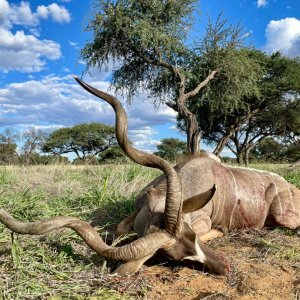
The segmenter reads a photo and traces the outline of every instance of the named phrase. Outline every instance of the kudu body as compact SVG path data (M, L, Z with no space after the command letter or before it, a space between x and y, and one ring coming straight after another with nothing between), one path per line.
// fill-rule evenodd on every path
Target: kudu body
M14 232L22 234L41 235L65 227L70 228L77 232L92 250L105 257L126 262L115 271L119 273L133 272L138 270L142 264L159 250L175 260L191 260L200 262L216 273L225 274L228 270L228 265L201 242L200 237L209 231L214 226L220 225L225 228L262 227L265 223L284 226L294 229L300 226L299 216L300 212L300 191L276 175L241 169L229 168L214 159L206 157L194 158L178 166L174 167L160 157L140 151L130 145L127 135L127 116L120 102L113 96L92 87L75 77L79 84L86 90L109 103L113 108L116 114L116 137L121 148L133 161L144 166L160 169L165 173L148 185L140 194L136 202L136 210L134 214L123 221L118 228L119 233L134 230L138 235L138 239L125 246L117 247L110 246L105 243L94 228L88 223L72 217L59 216L42 221L28 223L16 221L9 213L0 208L0 221Z
M214 155L204 155L193 158L175 167L182 185L182 199L197 199L197 195L203 195L214 185L216 190L211 199L204 207L190 213L185 214L185 220L200 239L210 238L210 232L214 233L213 228L233 229L238 228L261 228L265 226L279 226L300 231L300 190L278 175L273 173L245 168L231 167L222 164ZM146 187L137 198L135 213L120 224L118 230L119 234L132 230L143 236L152 221L154 215L164 211L166 186L164 175L160 176Z

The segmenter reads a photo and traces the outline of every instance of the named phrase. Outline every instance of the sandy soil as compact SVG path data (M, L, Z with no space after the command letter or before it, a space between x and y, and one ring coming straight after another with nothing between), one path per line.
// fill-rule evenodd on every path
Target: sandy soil
M210 247L230 260L231 270L229 276L218 276L178 264L156 259L151 260L137 275L125 277L112 277L110 286L122 293L130 293L134 298L147 299L163 299L167 300L194 299L240 299L244 300L257 299L300 299L300 237L289 231L276 230L271 231L265 230L245 230L231 233L223 237L210 242Z

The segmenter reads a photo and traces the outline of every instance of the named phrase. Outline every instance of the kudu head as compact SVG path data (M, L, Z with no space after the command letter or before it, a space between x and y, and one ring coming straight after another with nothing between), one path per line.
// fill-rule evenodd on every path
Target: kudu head
M141 165L159 169L163 171L166 177L165 207L163 216L163 223L159 226L151 226L145 236L128 245L126 250L128 258L120 248L114 250L114 253L121 252L112 258L128 261L128 265L120 271L127 271L136 270L145 260L153 255L156 251L160 250L164 252L171 258L178 261L187 260L198 261L206 266L215 273L224 274L228 271L227 265L207 247L203 245L189 224L185 220L184 214L195 211L206 205L213 196L216 190L215 186L205 193L195 196L189 199L182 199L181 183L175 170L171 164L163 159L152 154L145 153L136 149L129 143L127 133L127 115L120 102L116 97L94 88L84 82L75 76L76 81L87 91L109 103L114 109L116 116L116 137L121 148L132 160ZM154 196L150 193L149 197Z

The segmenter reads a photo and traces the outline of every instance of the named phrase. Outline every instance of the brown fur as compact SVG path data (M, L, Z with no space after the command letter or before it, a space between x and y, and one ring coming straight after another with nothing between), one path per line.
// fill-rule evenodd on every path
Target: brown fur
M212 228L221 227L228 229L251 227L260 228L264 226L282 226L291 229L297 229L300 225L300 190L287 182L283 178L278 175L273 173L243 168L229 167L222 164L207 155L200 154L189 159L175 166L183 187L183 198L185 199L193 197L208 190L215 183L217 190L211 201L203 208L191 213L185 215L185 220L194 229L196 234L200 237L209 232ZM163 212L164 207L165 189L165 177L162 175L147 186L140 194L136 201L136 218L132 218L131 228L140 232L142 227L147 226L146 224L151 212ZM144 214L147 210L148 215Z

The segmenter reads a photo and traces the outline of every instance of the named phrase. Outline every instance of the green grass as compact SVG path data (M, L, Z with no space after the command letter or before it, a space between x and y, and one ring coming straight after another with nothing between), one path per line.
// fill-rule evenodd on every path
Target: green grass
M159 174L156 170L148 169L133 165L107 166L46 166L24 167L0 167L0 207L7 209L16 219L24 221L33 221L59 215L65 215L77 217L83 220L91 221L98 228L100 233L105 233L106 226L114 226L133 210L135 197L144 186ZM110 265L100 257L94 254L72 230L62 230L43 237L12 235L4 226L0 226L0 299L35 299L39 298L60 299L123 299L130 298L126 293L116 293L103 283L106 273L110 271Z
M33 221L59 215L73 216L91 222L104 237L107 229L114 229L122 219L133 211L134 201L140 190L160 173L156 170L145 168L131 164L126 165L88 166L58 166L0 167L0 207L9 211L15 218L25 221ZM139 281L139 287L127 285L116 280L114 284L107 280L107 275L115 265L94 254L74 232L66 229L41 237L31 236L12 235L4 226L0 226L0 299L135 299L142 298L145 291L144 283ZM287 172L283 165L254 165L253 167L277 172L300 188L300 172ZM264 248L287 258L292 257L299 257L299 249L279 249L275 246L264 244Z

